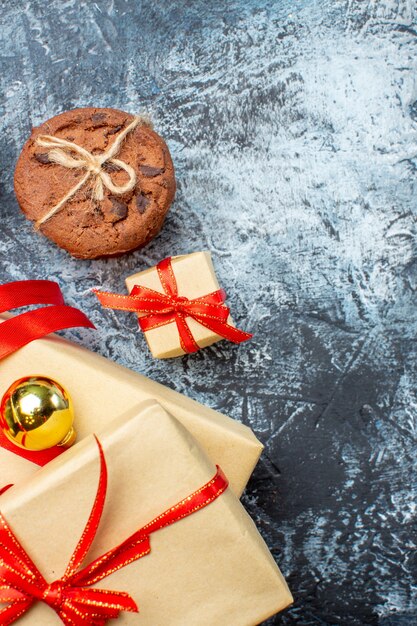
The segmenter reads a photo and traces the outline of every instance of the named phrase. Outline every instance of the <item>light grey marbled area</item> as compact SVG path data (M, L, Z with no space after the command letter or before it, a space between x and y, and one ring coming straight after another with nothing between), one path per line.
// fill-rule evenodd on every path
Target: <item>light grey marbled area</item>
M416 316L417 10L414 0L294 0L96 1L59 0L3 1L1 37L1 281L34 277L58 279L69 301L83 307L99 328L98 332L78 331L65 333L105 355L252 425L267 449L243 499L290 582L296 605L269 624L411 626L417 623L415 530L417 373ZM84 105L112 106L133 112L148 111L170 147L177 170L178 194L161 235L144 250L118 260L78 262L35 233L19 212L12 190L13 165L32 125L66 109ZM94 285L121 291L124 277L170 254L211 249L220 280L228 292L236 321L256 333L253 342L237 348L224 343L187 358L162 362L151 360L132 315L101 311L89 291Z

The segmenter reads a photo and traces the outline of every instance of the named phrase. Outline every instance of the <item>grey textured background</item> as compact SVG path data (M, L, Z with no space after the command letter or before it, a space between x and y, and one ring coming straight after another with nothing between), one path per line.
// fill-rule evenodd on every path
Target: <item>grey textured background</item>
M1 281L28 278L58 279L69 301L83 307L99 328L98 332L80 331L66 334L105 355L173 387L252 426L267 448L244 499L288 580L295 597L294 608L268 622L273 625L417 625L415 511L416 507L415 424L417 407L416 336L416 179L417 159L416 4L411 0L293 0L97 1L58 0L3 1L1 37L1 231L0 245ZM65 109L89 105L117 107L132 112L148 111L170 147L177 170L178 194L161 235L144 250L117 260L78 262L35 233L21 215L13 195L13 167L30 127ZM194 356L163 362L151 360L132 315L102 311L88 291L94 286L123 291L124 277L168 255L210 248L221 281L229 294L233 314L242 327L255 331L255 340L238 348L223 342Z

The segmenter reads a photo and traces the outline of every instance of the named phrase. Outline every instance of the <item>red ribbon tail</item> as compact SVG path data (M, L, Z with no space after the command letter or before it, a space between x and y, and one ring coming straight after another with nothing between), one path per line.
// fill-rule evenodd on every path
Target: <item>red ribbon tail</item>
M100 464L100 473L98 486L95 500L88 520L83 534L72 556L62 580L66 580L74 575L84 560L88 552L95 537L102 515L104 507L107 489L107 467L104 454L103 449L99 441L96 436L96 442L99 450Z
M159 314L169 309L171 304L170 299L166 295L145 287L135 285L129 295L125 295L102 291L95 289L93 291L102 306L109 309L148 314Z
M150 534L168 526L186 517L207 506L221 495L228 488L229 482L227 478L220 467L216 466L217 471L213 478L202 487L189 496L185 498L144 527L141 532L145 532Z
M194 338L185 318L185 316L181 313L177 313L175 317L175 321L177 326L181 346L184 352L189 354L197 352L200 348Z
M47 280L23 280L0 285L0 313L21 307L36 304L51 304L60 305L64 304L64 299L61 291L59 285L55 282Z
M115 548L109 551L103 556L98 558L75 575L71 580L73 584L86 586L92 585L108 576L109 572L124 567L128 564L146 556L151 552L150 540L149 536L137 533Z
M93 614L98 612L96 607L104 607L107 614L112 611L117 614L122 611L131 612L139 612L137 604L129 594L117 591L110 591L102 589L85 587L79 587L72 589L67 592L67 597L69 601L87 613Z
M1 513L0 514L0 585L12 586L25 593L26 591L25 583L28 572L31 578L27 580L27 584L31 586L34 580L42 581L43 579L39 571L12 531ZM23 567L13 568L16 563Z
M248 340L252 338L253 334L241 330L225 322L219 320L213 319L203 318L199 316L194 317L199 323L208 328L217 334L226 339L234 343L238 344Z
M40 308L21 314L6 320L0 324L0 359L2 359L29 343L56 331L80 326L82 327L95 328L94 324L88 319L86 315L76 308L64 305L57 305Z
M0 611L0 626L9 626L14 623L23 615L28 611L34 602L34 599L25 597L25 599L16 602L6 607Z
M0 604L7 604L13 602L13 603L17 602L21 602L27 599L25 595L21 592L15 589L14 587L6 585L0 585Z

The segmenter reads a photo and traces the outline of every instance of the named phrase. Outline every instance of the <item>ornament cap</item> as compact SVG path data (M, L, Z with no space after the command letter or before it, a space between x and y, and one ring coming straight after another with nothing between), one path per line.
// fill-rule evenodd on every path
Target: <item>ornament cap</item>
M71 427L67 434L64 438L58 445L62 447L68 448L72 446L75 442L77 437L77 433L73 427Z

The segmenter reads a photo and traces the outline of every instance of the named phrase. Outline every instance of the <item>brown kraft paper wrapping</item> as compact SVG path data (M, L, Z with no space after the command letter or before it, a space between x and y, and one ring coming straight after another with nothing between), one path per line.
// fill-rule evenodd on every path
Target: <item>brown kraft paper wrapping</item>
M220 465L227 474L232 488L237 495L241 494L258 460L263 448L251 430L242 424L190 399L185 396L73 343L54 335L29 344L0 362L0 397L4 394L10 384L20 377L31 375L45 375L57 380L67 389L73 399L75 414L75 425L79 440L94 432L100 432L105 425L142 401L148 399L156 399L182 423L198 441L208 456ZM37 470L38 466L0 447L0 487L23 480Z
M254 626L291 604L292 598L284 579L252 521L232 491L228 490L204 509L151 536L151 554L110 575L96 585L104 589L125 591L133 597L140 609L140 614L123 613L115 624L155 626ZM215 467L186 429L155 402L148 401L100 434L109 472L109 482L105 509L100 527L86 564L120 543L138 529L210 480L216 472ZM99 473L98 449L93 437L88 437L33 475L26 484L15 486L1 497L1 512L48 582L61 577L84 528L96 493ZM20 626L58 626L62 622L49 606L38 603L16 623Z

